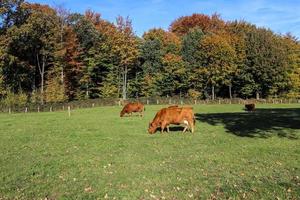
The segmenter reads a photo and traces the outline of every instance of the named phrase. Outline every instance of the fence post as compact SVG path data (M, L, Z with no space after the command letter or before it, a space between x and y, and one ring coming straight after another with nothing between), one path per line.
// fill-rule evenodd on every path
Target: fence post
M63 104L63 108L62 106L63 112L65 108Z
M50 112L52 112L52 106L50 106Z
M71 114L71 109L69 105L68 107L68 115L70 118Z
M281 103L282 105L283 101L281 98Z
M159 100L157 98L157 104L159 104Z
M9 114L11 114L11 109L10 106L8 112L9 110Z
M183 101L181 99L181 105L183 105Z
M218 100L219 104L221 104L221 100L220 99Z
M194 100L194 104L196 105L197 104L197 100Z
M26 106L25 111L26 114L28 112L28 108Z
M121 102L120 99L118 103L119 105L120 106L121 106Z
M37 110L39 114L40 111L40 107L38 105Z
M92 106L93 107L96 105L93 103Z

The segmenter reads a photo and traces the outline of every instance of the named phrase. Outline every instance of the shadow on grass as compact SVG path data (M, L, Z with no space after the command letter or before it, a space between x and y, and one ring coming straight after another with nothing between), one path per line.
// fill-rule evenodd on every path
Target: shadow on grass
M257 109L253 112L248 112L244 111L239 113L215 113L201 114L197 113L195 118L199 121L207 123L213 125L223 125L227 132L231 133L238 136L245 137L256 137L267 138L275 134L281 137L285 137L291 139L298 139L300 130L300 108L292 108L290 109Z

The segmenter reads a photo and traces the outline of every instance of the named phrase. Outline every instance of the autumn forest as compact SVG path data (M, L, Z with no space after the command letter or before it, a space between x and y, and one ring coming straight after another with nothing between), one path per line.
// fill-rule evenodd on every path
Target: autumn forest
M1 0L0 6L0 101L20 101L45 103L50 102L61 102L85 99L113 97L126 99L127 98L166 96L175 96L204 99L227 98L272 98L276 97L293 98L300 98L300 41L290 33L284 34L278 34L266 28L257 26L245 21L225 21L217 14L209 16L202 14L193 14L175 19L170 25L168 30L157 28L150 29L140 37L135 34L130 18L117 16L114 23L102 19L100 14L88 9L84 14L70 12L67 8L28 3L23 0Z

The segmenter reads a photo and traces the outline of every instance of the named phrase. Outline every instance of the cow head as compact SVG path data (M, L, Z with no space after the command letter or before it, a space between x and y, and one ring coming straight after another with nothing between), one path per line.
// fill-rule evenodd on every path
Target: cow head
M123 109L120 113L120 117L123 117L125 113Z
M157 128L157 126L154 122L150 122L152 123L149 123L148 133L150 134L154 134Z

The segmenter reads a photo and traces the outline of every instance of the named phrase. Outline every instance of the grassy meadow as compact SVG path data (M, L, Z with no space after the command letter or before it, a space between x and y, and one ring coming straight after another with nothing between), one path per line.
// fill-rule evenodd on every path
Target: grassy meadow
M101 107L89 109L73 110L70 119L67 112L6 114L0 114L0 199L146 199L290 199L300 199L300 105L292 104L289 105L258 105L255 112L248 113L244 111L242 105L198 105L193 107L197 118L195 133L181 133L182 128L172 127L170 133L148 135L147 127L157 111L164 106L146 106L145 117L119 117L120 107Z

